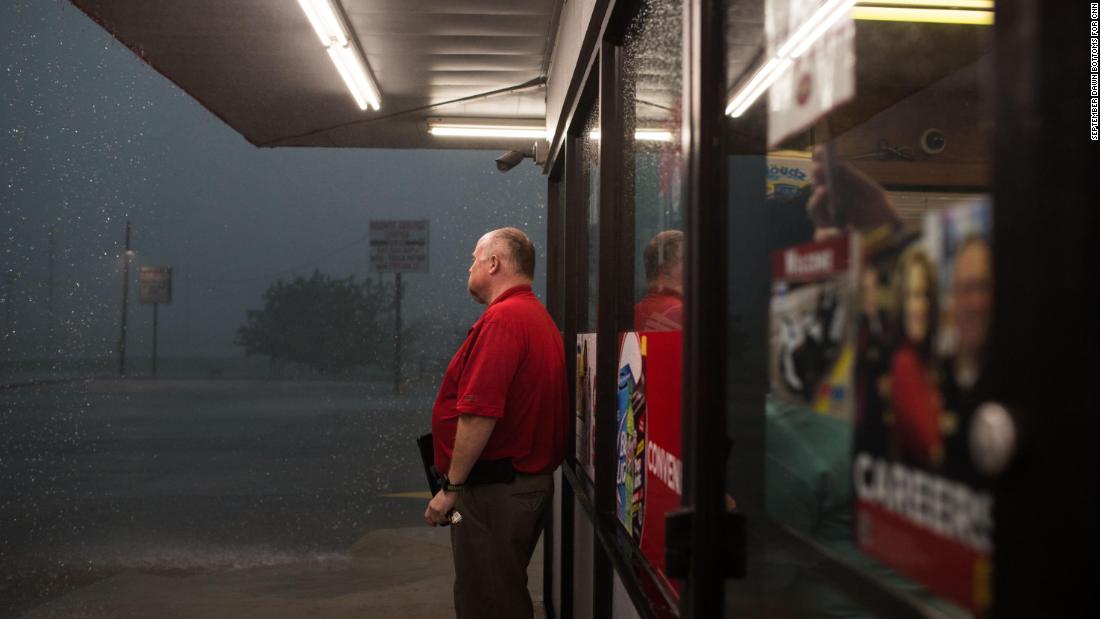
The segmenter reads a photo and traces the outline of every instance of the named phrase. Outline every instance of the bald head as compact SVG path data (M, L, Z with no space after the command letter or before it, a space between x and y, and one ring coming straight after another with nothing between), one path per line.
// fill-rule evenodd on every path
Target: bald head
M490 232L483 236L479 244L483 244L491 252L497 254L504 263L508 264L515 274L533 280L535 267L535 250L533 244L527 235L519 229L512 227L505 227Z
M662 272L667 272L682 263L682 257L683 231L673 229L660 232L652 238L644 249L643 258L647 281L654 282Z
M492 302L497 296L512 287L532 283L535 263L534 248L529 238L521 231L515 228L502 228L483 235L476 245L472 256L473 260L469 270L468 289L471 295L481 303L487 304Z

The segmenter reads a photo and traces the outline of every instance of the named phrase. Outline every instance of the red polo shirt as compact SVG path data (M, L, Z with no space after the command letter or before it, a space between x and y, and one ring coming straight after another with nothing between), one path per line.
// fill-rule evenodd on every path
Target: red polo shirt
M651 290L635 305L634 312L635 331L673 331L682 329L683 317L683 299L679 293L671 290Z
M511 456L515 470L525 473L552 472L564 459L568 406L562 337L548 313L527 284L508 289L493 301L469 331L466 339L448 366L431 413L436 467L443 473L449 472L459 415L469 414L498 418L494 430L480 457L489 461Z

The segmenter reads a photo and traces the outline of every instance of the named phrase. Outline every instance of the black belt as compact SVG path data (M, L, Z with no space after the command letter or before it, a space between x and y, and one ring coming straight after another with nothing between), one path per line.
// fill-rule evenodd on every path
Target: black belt
M479 460L475 463L465 481L464 485L482 485L498 483L509 483L515 480L516 474L511 457L497 460Z

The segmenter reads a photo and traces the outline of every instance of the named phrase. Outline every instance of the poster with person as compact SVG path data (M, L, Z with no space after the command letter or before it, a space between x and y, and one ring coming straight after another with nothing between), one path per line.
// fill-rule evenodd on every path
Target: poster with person
M854 351L853 298L856 262L850 258L855 255L856 236L851 235L790 247L773 252L771 257L772 295L769 310L769 375L772 396L778 400L846 420L851 420L853 406L852 373Z
M989 481L974 464L969 432L976 408L989 397L984 360L992 307L991 210L987 201L979 200L927 213L919 233L895 237L865 248L859 278L859 315L856 328L855 409L853 440L853 479L855 499L855 539L862 550L979 616L989 607L993 499Z

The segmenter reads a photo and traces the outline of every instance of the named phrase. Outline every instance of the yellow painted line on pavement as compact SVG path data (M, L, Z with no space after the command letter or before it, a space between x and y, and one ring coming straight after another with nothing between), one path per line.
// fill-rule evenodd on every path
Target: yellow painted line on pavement
M424 491L418 492L402 492L383 494L382 496L386 498L398 498L419 499L430 500L432 496L430 492Z

